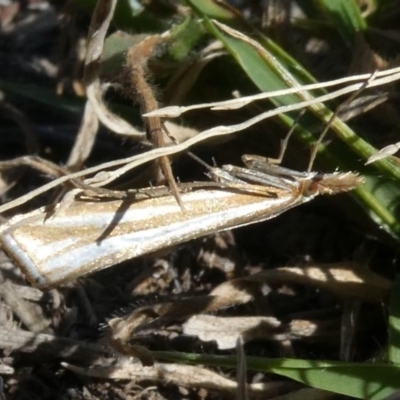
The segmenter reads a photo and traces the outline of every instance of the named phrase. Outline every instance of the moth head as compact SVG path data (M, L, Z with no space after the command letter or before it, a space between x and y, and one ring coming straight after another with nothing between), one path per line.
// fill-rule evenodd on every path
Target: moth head
M353 189L364 182L364 178L355 173L349 172L343 173L337 172L332 174L317 174L306 182L302 193L306 196L313 196L319 194L335 194L348 191Z

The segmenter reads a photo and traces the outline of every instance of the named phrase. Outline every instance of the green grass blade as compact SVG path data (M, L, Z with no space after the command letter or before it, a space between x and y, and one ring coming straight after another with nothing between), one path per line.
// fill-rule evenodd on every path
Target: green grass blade
M388 354L389 362L400 366L400 278L398 275L392 290L392 294L390 303L389 328L389 339Z
M257 357L247 357L247 364L248 370L276 373L313 387L361 399L382 400L399 389L400 367L384 364L373 364L357 363L335 362L312 360L284 359L268 359ZM220 356L165 352L154 352L153 354L156 358L165 360L234 368L237 362L236 356Z
M365 30L367 25L361 14L359 3L355 0L317 0L316 4L330 22L339 32L348 46L348 47L352 48L356 34Z
M66 112L73 114L78 114L82 113L85 100L83 99L71 96L58 96L55 92L55 90L34 84L26 84L28 83L21 84L10 82L0 81L0 89L7 93L20 97L27 98L35 102Z

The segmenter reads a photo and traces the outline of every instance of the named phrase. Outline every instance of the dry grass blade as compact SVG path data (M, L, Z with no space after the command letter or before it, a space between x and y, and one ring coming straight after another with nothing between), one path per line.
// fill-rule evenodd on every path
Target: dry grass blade
M95 141L99 126L99 120L92 107L91 103L88 100L85 105L84 113L76 139L66 164L70 171L77 171L81 169L91 152Z
M100 62L104 44L105 37L115 10L117 0L99 0L93 13L88 38L88 45L85 63L84 80L86 87L86 93L92 108L101 122L113 132L119 134L132 136L137 139L142 139L146 133L140 132L133 127L127 122L109 110L105 104L102 98L106 87L101 84L99 77Z
M187 106L170 106L164 107L144 115L145 117L156 116L167 118L176 118L189 111L202 109L221 110L233 110L241 108L258 100L262 100L285 95L298 93L302 91L308 91L326 88L333 86L342 85L349 82L362 81L359 83L345 86L346 92L336 91L330 93L332 99L339 96L359 90L362 86L363 82L371 77L371 74L360 74L334 80L285 89L272 91L238 98L234 99L209 103L204 103ZM400 67L390 69L376 72L374 83L369 83L370 87L383 85L400 79Z
M400 142L396 142L398 143L391 144L381 149L376 153L372 156L368 158L367 162L365 164L367 165L386 158L390 156L395 154L400 148Z
M28 166L41 172L47 175L55 177L60 177L65 176L68 172L65 168L61 167L54 163L50 161L37 156L23 156L7 161L0 161L0 171L18 167L23 166Z

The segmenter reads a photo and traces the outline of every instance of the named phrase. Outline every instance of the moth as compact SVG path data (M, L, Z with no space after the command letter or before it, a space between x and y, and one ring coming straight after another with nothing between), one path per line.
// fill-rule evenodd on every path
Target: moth
M334 194L348 191L362 183L363 179L355 173L335 173L299 172L270 164L260 157L244 155L245 168L228 165L218 168L210 168L209 175L216 185L196 185L181 193L184 211L177 203L173 195L168 193L164 195L142 199L107 200L77 199L66 209L56 210L51 217L44 207L28 214L16 216L0 227L0 243L6 252L22 270L28 280L37 288L46 290L84 275L110 267L122 261L150 253L212 233L271 219L322 194Z

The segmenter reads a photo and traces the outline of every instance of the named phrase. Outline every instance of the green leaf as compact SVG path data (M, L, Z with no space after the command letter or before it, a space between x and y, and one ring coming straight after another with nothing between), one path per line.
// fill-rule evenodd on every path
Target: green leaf
M170 30L170 34L168 40L169 45L168 48L168 57L175 62L182 62L193 50L198 43L205 35L205 30L202 24L197 19L192 16L188 16L181 24L174 25Z

